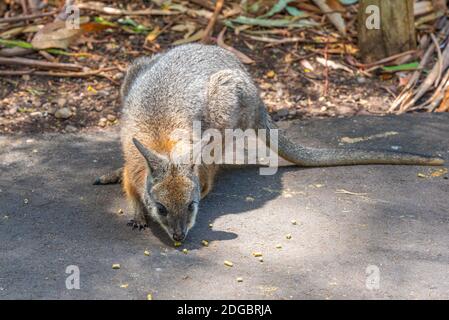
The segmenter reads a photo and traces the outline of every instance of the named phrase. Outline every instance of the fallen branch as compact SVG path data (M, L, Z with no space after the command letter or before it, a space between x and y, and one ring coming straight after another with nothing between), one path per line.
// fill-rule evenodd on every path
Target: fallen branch
M344 20L339 12L337 12L333 11L331 7L327 4L325 0L313 0L313 1L321 10L328 18L330 21L344 37L348 33L346 32L346 28Z
M215 9L213 5L210 2L206 0L190 0L190 2L191 2L205 8L209 10L213 10Z
M23 65L43 69L62 69L76 71L82 70L82 66L74 64L58 63L36 60L32 59L15 57L16 58L0 57L0 64L7 65Z
M99 2L88 2L86 3L81 3L77 4L77 8L81 9L100 12L104 14L111 15L127 15L131 16L142 15L176 15L180 13L180 12L171 11L167 10L149 9L132 11L118 9L112 7L108 7L103 4Z
M52 12L41 13L37 14L25 15L14 17L4 18L0 18L0 24L5 23L16 22L33 19L49 16L51 16L57 13L56 11L52 11Z
M221 31L217 38L217 45L235 54L243 64L251 64L255 63L255 61L236 49L232 47L225 44L224 41L224 35L226 31L226 27L224 27Z
M218 17L223 7L224 1L225 0L217 0L215 7L214 12L211 18L210 19L208 24L203 35L201 42L206 43L210 42L210 36L216 23Z
M14 47L12 48L8 48L0 49L0 56L7 57L15 57L27 55L35 51L32 49L22 48L18 47Z
M95 70L80 72L57 72L47 71L25 70L0 70L0 76L8 76L29 75L52 76L57 77L85 77L97 75L102 76L101 73L104 72L115 70L118 68L116 67L111 67Z

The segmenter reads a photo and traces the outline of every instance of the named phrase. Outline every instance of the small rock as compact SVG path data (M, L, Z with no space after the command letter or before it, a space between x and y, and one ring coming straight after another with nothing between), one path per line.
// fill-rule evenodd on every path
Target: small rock
M111 122L115 121L117 119L115 115L111 114L108 114L107 116L107 120Z
M42 106L42 102L38 99L34 99L32 103L33 107L36 108L40 108Z
M364 77L357 77L357 81L359 84L363 84L366 83L366 78Z
M101 127L105 127L107 123L107 119L105 118L101 118L99 121L98 125Z
M17 113L18 108L16 107L12 107L8 110L8 113L9 115L13 115Z
M95 111L100 112L103 110L103 106L99 105L98 105L96 106L95 107Z
M124 76L125 75L121 72L119 72L117 73L113 76L114 81L115 80L121 80Z
M43 113L42 115L42 112L37 111L35 112L30 113L30 116L33 117L42 117Z
M285 108L283 109L282 109L278 111L277 111L276 115L279 117L285 117L289 115L289 110Z
M61 108L55 112L55 117L59 119L67 119L71 117L72 113L68 108Z
M67 99L63 98L59 98L56 103L57 103L57 105L61 108L65 107L67 103Z
M65 131L69 133L72 133L77 132L78 129L74 126L70 125L68 125L65 127Z

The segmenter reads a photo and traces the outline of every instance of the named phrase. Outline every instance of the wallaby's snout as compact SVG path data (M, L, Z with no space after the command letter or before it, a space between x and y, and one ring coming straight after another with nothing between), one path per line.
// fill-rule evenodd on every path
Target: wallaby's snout
M184 240L186 236L187 235L183 232L179 232L181 233L173 233L172 237L174 241L176 241L180 242Z

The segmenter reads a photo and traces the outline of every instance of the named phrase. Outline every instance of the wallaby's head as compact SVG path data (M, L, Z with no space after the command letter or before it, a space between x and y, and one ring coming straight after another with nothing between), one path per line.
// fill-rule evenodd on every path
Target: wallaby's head
M136 147L145 159L148 166L148 173L145 186L144 199L144 203L148 212L162 227L174 241L183 241L189 231L194 225L200 199L200 184L197 167L191 163L184 163L174 162L168 158L142 145L135 137L133 141Z

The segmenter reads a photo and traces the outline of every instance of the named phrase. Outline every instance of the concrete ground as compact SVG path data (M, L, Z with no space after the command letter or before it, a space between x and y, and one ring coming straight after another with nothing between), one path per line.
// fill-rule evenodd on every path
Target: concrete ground
M92 186L94 177L121 165L117 131L110 131L69 135L41 135L30 137L0 137L0 299L146 299L148 292L156 299L333 299L354 298L449 299L449 174L434 173L437 167L399 166L360 166L329 168L309 168L283 167L275 176L260 176L256 167L224 170L218 179L214 190L202 204L197 224L182 247L177 249L155 224L148 230L137 232L126 226L128 218L125 200L118 185ZM395 117L363 117L292 122L283 125L295 140L311 146L328 146L395 149L437 154L449 159L449 116L424 114ZM66 290L66 267L76 265L80 271L80 290ZM251 255L255 251L263 252L263 263ZM224 266L225 259L234 262L233 268ZM201 240L209 240L209 247L202 246ZM121 269L113 270L112 264L121 264Z

